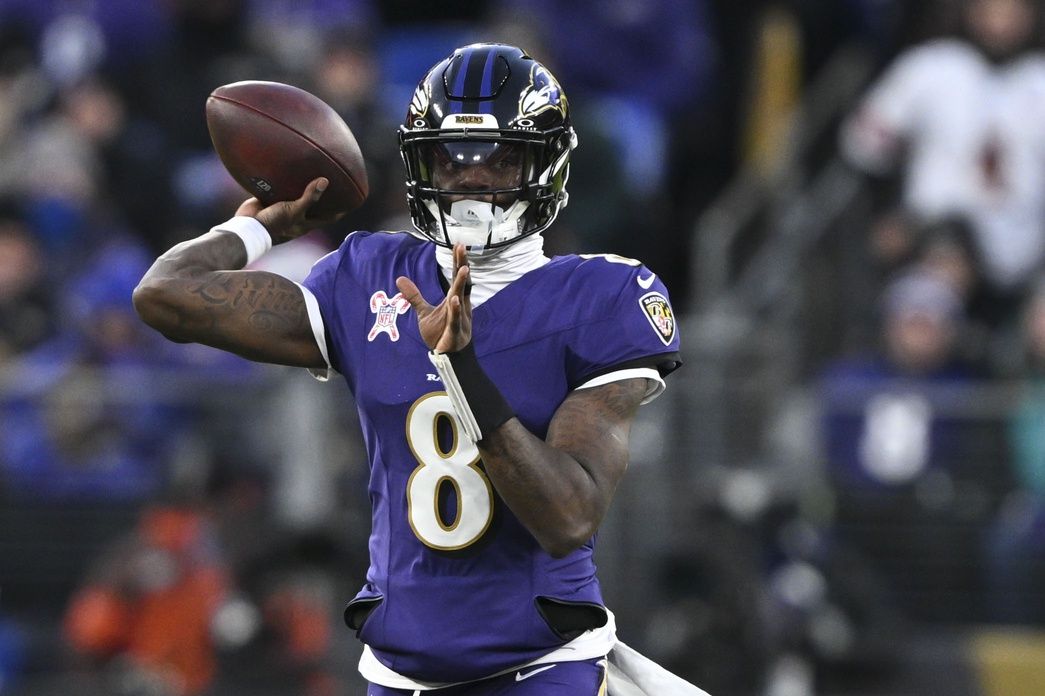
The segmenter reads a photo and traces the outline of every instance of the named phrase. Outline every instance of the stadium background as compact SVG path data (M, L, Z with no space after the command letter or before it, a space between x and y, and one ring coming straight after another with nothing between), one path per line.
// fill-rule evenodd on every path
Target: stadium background
M912 223L895 213L895 185L857 173L841 156L837 131L869 84L902 49L950 28L958 3L890 0L634 0L417 2L362 0L0 0L0 694L343 694L361 691L354 667L358 646L338 617L365 572L368 521L365 462L344 387L315 383L303 371L253 365L208 349L162 342L133 317L129 293L154 255L226 218L243 196L211 152L202 107L212 87L240 79L277 79L314 91L341 112L358 137L370 168L372 199L333 229L272 252L261 263L296 278L350 229L404 229L405 199L394 131L420 74L454 47L478 39L523 45L557 74L570 96L581 144L572 162L571 203L546 239L548 251L611 252L643 259L671 288L687 362L663 397L642 411L634 432L632 464L600 537L598 556L604 588L624 640L714 694L1045 694L1045 517L1042 513L1042 397L1019 313L1031 292L1012 301L1008 324L961 329L956 350L977 367L960 377L911 376L877 403L904 472L876 481L837 448L856 441L872 396L837 380L839 360L881 351L879 326L891 308L925 300L917 287L892 284L908 267L877 252Z

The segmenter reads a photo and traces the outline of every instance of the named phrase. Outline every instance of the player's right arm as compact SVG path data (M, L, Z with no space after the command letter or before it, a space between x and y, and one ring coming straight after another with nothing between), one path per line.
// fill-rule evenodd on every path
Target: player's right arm
M134 307L143 321L173 341L201 343L232 352L252 360L297 366L321 368L327 366L310 321L302 288L290 280L269 272L240 270L248 262L244 241L232 232L211 231L195 239L180 243L161 255L147 272L133 293ZM311 182L299 199L275 204L265 208L254 198L240 206L237 215L248 215L257 219L277 243L292 239L315 227L318 222L305 219L307 210L321 195L328 181L321 178Z

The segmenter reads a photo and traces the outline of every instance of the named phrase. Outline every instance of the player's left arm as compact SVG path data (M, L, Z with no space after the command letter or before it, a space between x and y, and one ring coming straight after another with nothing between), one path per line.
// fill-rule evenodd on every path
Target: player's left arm
M571 392L553 415L545 441L532 433L514 416L477 443L488 476L507 505L547 552L556 557L564 556L586 543L595 533L607 511L617 486L628 465L630 428L638 408L649 392L646 378L632 378Z

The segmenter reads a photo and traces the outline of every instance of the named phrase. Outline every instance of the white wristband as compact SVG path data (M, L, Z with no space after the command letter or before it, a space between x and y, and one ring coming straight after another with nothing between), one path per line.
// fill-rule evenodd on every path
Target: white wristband
M246 265L250 265L268 251L272 246L272 238L264 226L255 218L248 216L235 216L227 221L212 228L211 231L228 232L235 234L243 241L247 255Z

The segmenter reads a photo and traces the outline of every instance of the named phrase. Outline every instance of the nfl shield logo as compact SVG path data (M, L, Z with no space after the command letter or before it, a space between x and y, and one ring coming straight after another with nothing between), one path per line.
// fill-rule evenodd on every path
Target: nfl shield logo
M370 297L370 311L376 315L376 320L367 337L368 342L373 342L380 333L387 333L391 341L398 341L400 335L396 323L397 317L407 311L410 305L400 292L389 298L384 291L379 290Z
M672 310L666 297L657 291L645 294L639 299L639 303L647 319L664 345L670 345L675 335L675 322Z

